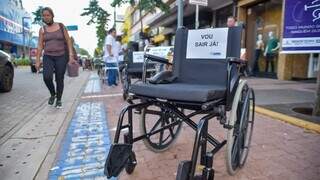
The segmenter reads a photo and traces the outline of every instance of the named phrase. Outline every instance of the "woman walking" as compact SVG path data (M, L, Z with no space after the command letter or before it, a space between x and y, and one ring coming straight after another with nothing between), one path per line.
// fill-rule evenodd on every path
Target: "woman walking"
M62 108L62 104L61 100L63 92L64 86L64 76L66 69L67 63L71 64L76 63L74 56L70 39L67 31L63 24L54 22L54 14L51 8L47 7L42 9L42 19L45 24L39 31L38 52L37 50L36 67L39 72L40 64L40 57L43 53L43 78L46 85L51 95L48 101L48 105L53 105L56 99L55 108ZM53 82L53 74L55 74L56 88Z

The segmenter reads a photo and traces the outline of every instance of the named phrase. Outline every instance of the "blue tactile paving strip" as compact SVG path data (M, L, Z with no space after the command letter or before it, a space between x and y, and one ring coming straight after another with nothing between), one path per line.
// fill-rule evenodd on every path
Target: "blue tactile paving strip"
M93 180L107 179L104 175L104 165L111 143L106 118L106 113L102 102L88 102L84 103L80 103L76 109L65 136L56 163L49 172L49 180L66 179L87 179ZM112 178L112 180L116 180L116 178Z
M89 79L89 80L86 85L84 92L85 93L97 93L101 92L101 88L99 76L96 74L92 74Z

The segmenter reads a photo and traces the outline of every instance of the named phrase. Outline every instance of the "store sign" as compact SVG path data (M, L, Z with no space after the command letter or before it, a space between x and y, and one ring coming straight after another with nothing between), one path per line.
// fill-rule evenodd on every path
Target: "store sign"
M189 0L190 5L191 4L203 6L208 6L208 0Z
M148 49L150 50L146 53L149 54L160 57L165 58L167 58L169 52L173 52L173 46L161 46L157 47L152 47Z
M214 29L207 29L193 30L189 30L188 34L187 47L187 51L186 58L189 59L224 59L226 58L227 48L228 32L228 28L218 28Z
M285 11L284 24L282 46L282 53L320 53L320 0L303 0L305 1L297 0L285 0Z

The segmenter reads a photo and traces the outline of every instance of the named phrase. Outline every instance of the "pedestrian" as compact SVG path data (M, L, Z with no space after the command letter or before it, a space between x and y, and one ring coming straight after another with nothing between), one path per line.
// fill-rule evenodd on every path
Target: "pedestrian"
M240 59L244 61L244 64L240 67L242 72L243 72L245 76L249 76L250 72L248 62L248 60L246 56L246 48L241 48L240 57ZM227 19L227 27L229 28L236 27L237 25L237 21L236 17L232 16L229 16ZM243 24L242 27L244 28Z
M51 95L48 101L48 105L53 105L56 99L55 108L62 108L62 102L61 102L64 86L64 77L66 69L67 63L71 64L76 63L73 52L72 47L71 41L65 26L61 23L54 22L54 14L52 9L48 7L42 8L42 19L45 25L39 29L39 33L38 48L36 60L36 68L39 73L40 65L40 57L43 53L43 78L46 85ZM55 74L56 90L53 81L53 74Z
M116 38L116 30L115 28L111 28L108 32L108 34L106 38L105 43L104 59L106 63L108 80L108 85L114 87L112 86L117 86L116 79L117 79L118 69L118 56L119 56L115 38Z
M237 22L236 17L232 16L229 16L227 19L227 27L231 28L229 27L235 27Z

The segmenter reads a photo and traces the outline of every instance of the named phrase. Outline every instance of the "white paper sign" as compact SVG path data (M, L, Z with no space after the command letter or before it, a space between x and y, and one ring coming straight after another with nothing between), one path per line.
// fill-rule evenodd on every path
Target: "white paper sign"
M144 61L144 52L142 51L135 51L137 52L133 52L133 63L143 63Z
M204 6L208 6L208 0L189 0L190 5L191 4Z
M226 58L227 46L228 32L228 28L218 28L214 29L207 29L193 30L189 30L188 34L187 47L187 51L186 58L189 59L224 59Z
M167 58L168 54L172 49L173 51L173 46L161 46L157 47L150 47L148 52L146 53L149 54L160 57L165 58Z

